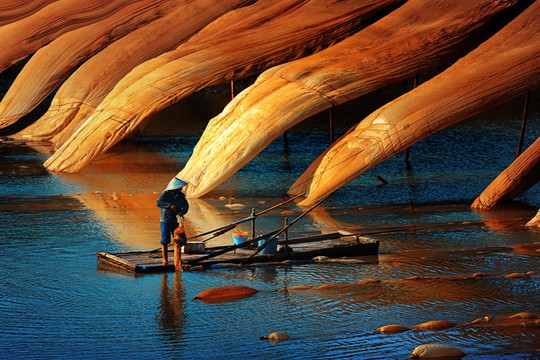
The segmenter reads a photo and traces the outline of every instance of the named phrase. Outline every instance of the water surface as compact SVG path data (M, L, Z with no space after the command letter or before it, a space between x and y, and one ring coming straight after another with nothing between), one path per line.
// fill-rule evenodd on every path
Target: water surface
M159 248L159 213L154 200L188 159L203 127L192 126L181 135L144 136L118 147L77 175L50 175L41 165L48 156L41 145L0 141L0 311L1 319L0 358L194 358L405 359L419 344L440 343L456 346L470 354L465 359L530 359L538 356L540 326L461 326L485 315L500 317L524 311L540 311L538 275L511 280L503 276L512 272L540 271L538 253L521 251L519 245L539 243L540 233L523 225L540 208L540 190L538 184L513 202L489 212L472 212L469 203L514 159L520 123L519 100L433 135L411 148L410 167L405 166L401 153L339 190L292 229L298 234L344 230L363 232L380 241L380 257L360 263L285 264L240 268L216 268L210 271L137 276L98 266L95 253ZM248 216L252 207L259 211L284 200L287 188L328 145L327 125L318 119L290 131L286 149L279 137L251 163L203 199L192 200L186 224L189 235L208 230ZM263 290L252 297L234 302L207 304L192 299L204 289L225 285L245 285ZM432 320L448 320L460 325L443 331L411 331L390 335L378 334L377 327L394 323L411 326ZM291 220L303 211L291 204L257 220L257 232L270 231L283 225L286 209ZM352 284L371 277L383 280L376 286L352 286L323 290L286 291L294 285ZM538 110L533 109L527 130L526 147L540 134ZM292 338L277 345L257 339L274 331L286 332ZM345 108L337 108L338 133L343 133L354 120L347 117ZM483 278L454 280L450 277L482 272L489 275ZM402 280L414 276L437 276L441 279L426 281ZM216 245L232 243L229 234L212 241ZM246 205L241 210L226 207L229 202ZM382 187L376 175L389 181Z

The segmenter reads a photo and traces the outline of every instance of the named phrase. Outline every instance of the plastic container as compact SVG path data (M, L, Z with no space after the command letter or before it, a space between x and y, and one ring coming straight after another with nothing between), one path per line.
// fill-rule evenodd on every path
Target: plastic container
M201 241L189 241L182 247L182 251L185 253L197 253L201 254L206 252L205 249L205 243Z
M260 251L260 254L276 254L277 252L277 248L279 237L276 237L270 241L265 247L265 248ZM258 246L260 247L264 245L268 239L263 239L258 241Z
M238 231L232 233L233 237L234 244L237 245L241 244L247 241L248 237L248 232Z

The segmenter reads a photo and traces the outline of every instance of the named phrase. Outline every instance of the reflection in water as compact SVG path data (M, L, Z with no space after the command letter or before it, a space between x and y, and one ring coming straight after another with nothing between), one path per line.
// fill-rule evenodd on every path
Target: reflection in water
M116 238L118 242L132 249L153 249L158 247L161 235L159 224L159 208L156 207L155 203L159 194L153 193L122 193L118 192L108 193L98 193L73 195L90 210L106 225L110 234ZM220 210L203 199L189 199L190 208L188 213L185 217L185 230L188 237L229 224L239 217L236 212ZM229 244L232 240L230 232L211 241L212 247L221 244ZM248 224L243 226L247 228Z
M184 311L185 291L183 287L181 272L176 272L172 275L165 273L163 274L161 280L161 288L159 310L160 314L158 322L162 328L167 340L180 340L182 333L182 328L185 316Z
M88 169L78 174L66 174L58 175L63 181L76 183L78 187L73 196L93 212L107 227L108 231L119 243L132 249L153 249L159 246L160 236L159 211L155 203L160 193L176 172L176 165L171 159L133 143L117 145L112 153L91 164ZM226 200L217 200L212 203L204 199L189 199L190 209L185 221L186 233L190 236L220 227L249 214L228 209ZM231 234L212 240L213 247L231 243ZM246 223L243 227L248 228L250 224Z
M3 320L0 332L0 358L85 358L104 357L135 358L190 358L405 359L419 343L441 343L455 346L469 353L469 359L508 359L536 357L540 335L538 325L519 325L494 322L485 326L458 326L442 331L411 331L390 335L379 334L375 329L395 322L411 327L433 319L465 324L485 316L501 317L524 311L539 311L540 276L504 277L513 272L540 271L538 259L538 230L526 228L523 220L534 215L540 204L540 190L537 184L517 201L483 213L470 211L471 200L515 157L515 137L507 135L519 127L519 121L485 118L450 128L412 146L410 161L413 170L407 171L402 155L388 160L337 192L293 227L291 236L339 230L366 233L380 241L380 255L369 262L295 263L237 268L217 267L209 271L135 276L99 266L97 271L95 252L159 248L159 210L155 205L156 198L189 157L198 136L143 138L121 145L78 175L58 175L46 173L41 164L48 156L19 143L0 141L0 314ZM191 209L185 220L188 237L249 216L252 208L261 211L284 200L285 188L326 148L328 135L311 127L305 132L290 130L286 155L281 138L273 143L242 170L203 199L190 200ZM228 285L245 285L262 291L252 297L221 304L205 304L192 298L206 289ZM291 203L256 219L257 234L281 228L285 216L296 217L303 211ZM278 346L257 339L278 330L292 337ZM208 246L232 244L230 232L209 241ZM231 196L246 208L232 209L226 206ZM350 285L370 278L382 280L373 285ZM538 134L539 121L531 122L531 134ZM307 285L309 290L284 291L286 288ZM484 277L463 279L457 276L484 273ZM380 174L389 183L383 187L375 177ZM251 223L244 223L237 230L250 231ZM419 276L440 278L416 280L403 280Z

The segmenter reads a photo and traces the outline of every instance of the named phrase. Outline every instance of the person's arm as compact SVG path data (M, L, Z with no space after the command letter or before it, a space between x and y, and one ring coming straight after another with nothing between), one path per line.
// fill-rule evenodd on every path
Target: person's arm
M189 208L189 204L186 199L184 194L182 194L182 196L178 205L177 212L178 210L179 214L183 216L184 215L188 212Z
M168 195L166 191L163 191L157 200L156 203L157 207L162 208L168 209L170 208L172 204L171 203Z

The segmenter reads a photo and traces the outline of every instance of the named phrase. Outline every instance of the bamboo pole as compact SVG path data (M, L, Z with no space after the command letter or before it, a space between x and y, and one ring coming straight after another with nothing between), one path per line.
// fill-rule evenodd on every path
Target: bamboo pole
M288 245L288 230L289 229L285 230L285 244ZM285 220L285 226L289 226L287 225L289 224L288 217L285 217L284 222Z
M334 141L334 134L333 115L333 105L329 110L329 127L330 143L331 145Z
M283 202L273 206L258 213L258 214L255 215L258 216L270 211L276 208L286 204L304 195L306 193L304 192L302 193L297 195Z
M251 238L254 239L256 235L255 220L256 220L255 213L255 208L252 208L251 213L251 217L253 218L252 223L252 231Z
M407 147L405 150L405 155L404 160L408 167L410 165L409 162L410 147ZM414 77L413 84L413 88L414 90L417 86L418 78L418 73L416 73Z
M526 124L526 121L528 109L528 105L529 91L525 94L525 99L523 112L521 125L520 134L517 151L516 154L516 159L521 153Z
M189 237L187 240L190 240L196 238L214 233L213 237L220 235L232 229L237 225L244 222L251 221L257 217L286 204L304 195L306 193L301 193L285 201L273 206L258 213L248 217L220 227L206 232ZM207 239L203 241L210 240Z

